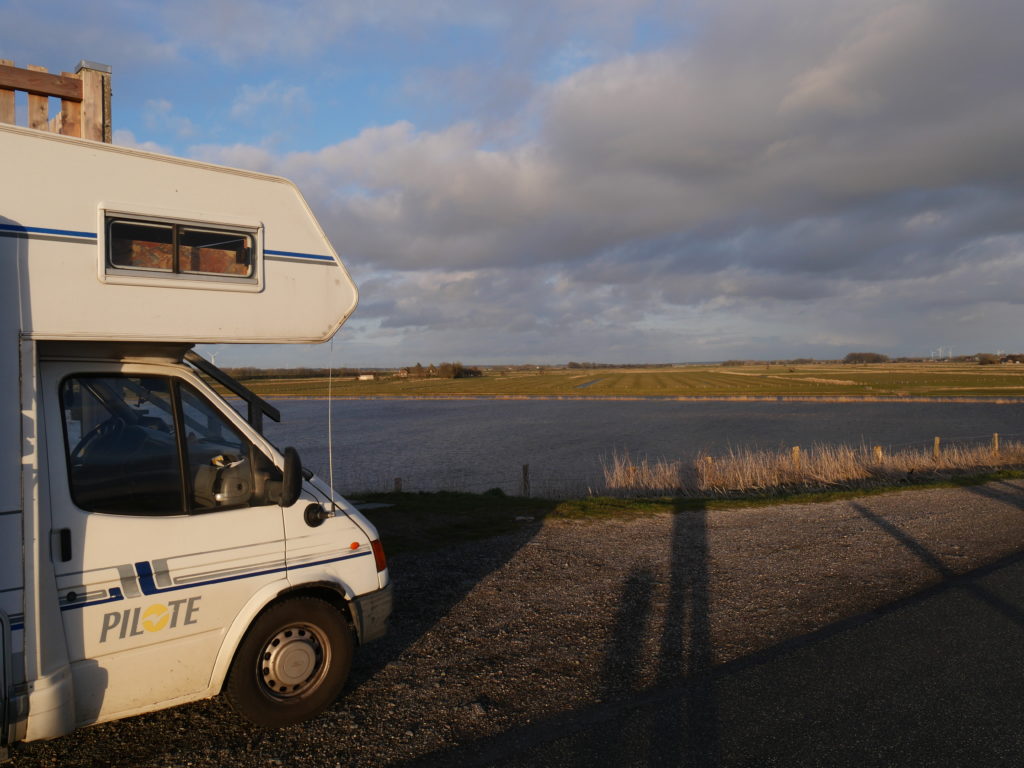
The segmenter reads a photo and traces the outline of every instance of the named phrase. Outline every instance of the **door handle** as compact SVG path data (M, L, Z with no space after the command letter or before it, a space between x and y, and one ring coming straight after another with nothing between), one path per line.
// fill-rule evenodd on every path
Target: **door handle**
M58 530L60 558L61 562L69 562L72 558L72 545L71 532L70 528L63 528Z

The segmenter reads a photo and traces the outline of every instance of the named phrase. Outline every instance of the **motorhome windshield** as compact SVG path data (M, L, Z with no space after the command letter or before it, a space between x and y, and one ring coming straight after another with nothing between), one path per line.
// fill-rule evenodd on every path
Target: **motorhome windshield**
M281 478L275 467L214 407L188 384L161 377L80 375L64 379L61 395L71 494L77 506L87 511L135 515L180 515L265 502L262 494L253 491Z

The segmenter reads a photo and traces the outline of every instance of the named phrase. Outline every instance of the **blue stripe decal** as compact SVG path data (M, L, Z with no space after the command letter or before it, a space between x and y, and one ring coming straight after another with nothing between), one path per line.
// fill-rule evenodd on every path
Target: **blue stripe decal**
M97 239L97 233L60 229L0 224L0 232L11 232L21 234L37 234L95 239ZM327 262L331 262L335 260L332 256L308 253L285 251L264 249L264 254Z
M349 554L334 558L314 562L301 565L290 566L288 570L294 570L332 563L341 561L371 555L373 550L352 554Z
M372 555L372 550L312 562L296 566L275 568L165 588L160 588L155 585L151 563L144 561L134 563L140 587L145 596L202 587L215 584L251 578L332 563ZM87 602L69 604L61 607L62 611L84 608L125 600L119 587L111 587L108 598ZM12 625L12 629L20 628L24 625Z
M360 553L350 554L297 566L275 568L259 571L164 588L160 588L155 585L152 568L149 562L143 561L135 563L135 568L137 572L140 588L144 595L150 595L196 588L216 584L284 572L288 570L296 570L370 555L373 551L365 551Z
M0 231L7 231L28 234L42 234L96 239L98 234L94 233L67 230L35 227L29 227L17 225L8 225L0 224Z
M274 250L264 249L264 254L269 255L284 256L289 257L315 260L320 261L334 261L334 257L314 254Z
M109 591L109 598L87 602L75 603L67 605L61 607L61 611L71 610L105 604L125 600L119 587L112 587Z
M24 626L23 623L12 623L10 626L11 631L23 630Z

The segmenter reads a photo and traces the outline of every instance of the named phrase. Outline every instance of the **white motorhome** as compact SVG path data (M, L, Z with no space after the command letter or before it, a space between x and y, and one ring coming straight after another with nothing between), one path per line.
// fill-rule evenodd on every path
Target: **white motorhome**
M279 450L260 433L262 416L279 417L273 408L191 351L195 343L315 343L329 339L354 309L357 296L353 282L296 187L284 179L0 124L0 293L0 753L13 741L53 738L84 726L226 693L239 712L260 725L282 725L308 717L332 703L345 683L354 647L382 635L392 606L385 556L372 523L301 465L293 449ZM236 391L249 408L245 418L206 383L210 375Z

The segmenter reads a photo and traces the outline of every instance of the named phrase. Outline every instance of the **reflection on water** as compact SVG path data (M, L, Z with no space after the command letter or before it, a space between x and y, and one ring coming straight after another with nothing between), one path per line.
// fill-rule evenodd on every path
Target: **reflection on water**
M404 491L447 489L479 491L498 486L511 493L519 493L523 464L529 464L533 494L573 492L600 487L601 459L616 451L656 459L689 458L703 451L718 456L732 448L809 447L817 443L879 444L891 449L911 445L930 446L934 435L945 440L989 440L993 431L1008 439L1024 439L1024 406L1011 404L957 403L853 403L483 400L336 400L333 406L334 482L341 492L391 488L395 477L402 477ZM305 465L327 477L327 400L277 400L283 423L266 422L266 433L278 446L293 445L300 450Z

